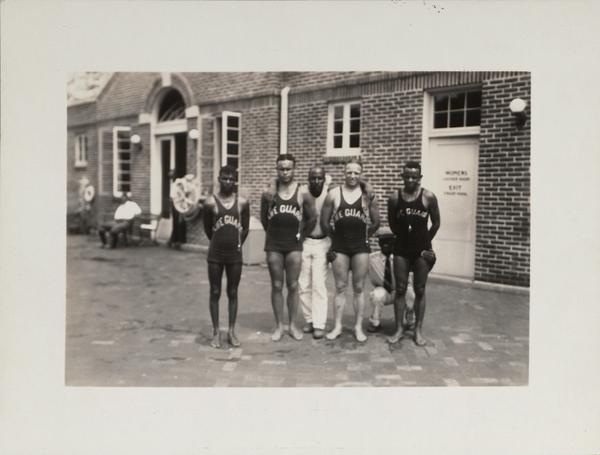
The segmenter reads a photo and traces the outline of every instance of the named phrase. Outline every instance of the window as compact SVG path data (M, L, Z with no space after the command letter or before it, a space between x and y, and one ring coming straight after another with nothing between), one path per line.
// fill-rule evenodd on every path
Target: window
M86 135L77 135L75 143L75 167L87 167L88 151L88 139Z
M226 111L222 113L221 122L221 166L229 165L234 167L236 170L236 179L239 184L240 153L241 139L241 114Z
M180 93L176 90L170 90L164 97L160 105L158 116L158 121L163 122L181 119L185 119L185 103Z
M131 191L131 179L132 163L130 135L130 127L115 127L113 130L113 192L114 196L119 197L123 194Z
M361 103L354 101L350 102L338 103L329 105L328 126L328 131L327 154L332 155L356 155L360 153L360 134L361 112Z
M433 130L460 128L464 128L479 127L481 119L481 90L471 90L445 94L435 94L433 97Z

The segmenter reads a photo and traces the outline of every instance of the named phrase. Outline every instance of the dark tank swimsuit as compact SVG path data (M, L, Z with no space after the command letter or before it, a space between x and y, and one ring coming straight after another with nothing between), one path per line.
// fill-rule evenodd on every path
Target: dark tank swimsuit
M398 203L395 216L399 229L396 235L393 253L395 255L404 257L412 261L419 257L422 251L432 249L431 241L428 229L429 211L425 206L423 202L423 188L421 188L416 199L409 202L405 201L402 196L402 190L398 189Z
M350 256L359 253L367 253L371 252L368 237L368 217L363 209L362 203L363 195L361 195L354 203L350 204L345 200L342 188L340 186L340 204L333 216L334 231L332 237L332 250Z
M212 229L212 237L210 243L207 259L208 262L224 264L242 263L241 240L241 233L242 229L238 204L238 200L237 195L232 206L227 210L218 197L214 196L217 208L217 214L215 223Z
M296 184L296 188L292 196L288 199L284 199L276 192L271 202L267 217L268 221L267 223L266 238L264 250L285 253L293 251L302 251L302 247L300 231L303 214L302 208L298 201L298 192L299 184Z

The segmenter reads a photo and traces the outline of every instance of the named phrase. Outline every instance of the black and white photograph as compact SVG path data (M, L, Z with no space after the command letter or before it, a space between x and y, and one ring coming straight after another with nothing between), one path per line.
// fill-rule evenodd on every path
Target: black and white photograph
M353 72L128 72L71 74L67 87L67 194L68 200L66 349L65 384L79 386L318 387L343 386L524 386L528 385L529 335L531 73L525 72Z
M119 0L109 2L57 0L0 0L0 360L0 453L10 455L263 455L399 453L410 455L594 455L600 452L600 333L596 328L600 312L600 213L596 202L600 165L600 92L594 89L600 76L599 3L590 0L556 1L314 0L297 1Z

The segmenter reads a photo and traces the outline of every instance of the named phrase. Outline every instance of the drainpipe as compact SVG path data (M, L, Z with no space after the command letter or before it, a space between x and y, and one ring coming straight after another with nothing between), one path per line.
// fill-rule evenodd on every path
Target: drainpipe
M280 154L284 154L287 153L288 112L288 95L290 88L288 85L281 90L281 107L280 130Z

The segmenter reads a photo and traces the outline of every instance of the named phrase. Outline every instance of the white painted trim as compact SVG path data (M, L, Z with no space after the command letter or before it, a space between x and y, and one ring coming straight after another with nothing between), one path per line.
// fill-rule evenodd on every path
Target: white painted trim
M196 105L192 106L191 106L185 109L185 116L186 118L190 118L199 117L200 115L200 111L198 106Z
M113 196L118 197L122 197L122 192L117 189L118 182L117 178L118 172L118 166L119 162L118 155L118 132L125 131L131 131L131 127L115 126L112 131L113 135L113 163L112 161L113 169L113 186L112 190L113 192ZM130 145L130 154L132 154L133 150ZM130 157L130 162L134 161ZM130 187L132 182L130 180Z
M221 160L221 166L226 165L228 156L227 147L227 133L228 129L227 124L227 119L230 117L238 117L238 153L237 157L238 163L238 188L241 182L242 158L242 124L241 113L227 111L223 111L221 117L222 120L221 125L221 148L220 152Z
M174 120L165 122L160 122L155 124L154 132L156 135L167 134L172 134L184 132L187 132L187 119L178 119Z
M75 154L74 167L80 169L78 168L83 168L87 167L88 161L87 162L88 153L89 149L88 144L87 134L79 134L75 136ZM82 151L82 147L81 149L80 142L81 138L84 138L85 148L84 146L85 155L85 159L81 159Z
M98 148L98 195L104 195L103 180L103 169L104 165L103 160L103 143L102 134L103 130L98 127L97 132L98 142L97 140Z
M363 117L362 108L362 104L360 100L349 100L349 101L330 103L328 107L327 135L326 144L326 156L335 157L360 156L362 147L354 148L349 148L350 130L350 104L359 104L361 107L361 115L360 119L362 124ZM337 106L343 106L343 116L344 132L342 136L342 148L333 148L333 134L334 108ZM360 137L362 142L363 133L361 127Z
M280 132L280 154L286 154L287 152L288 121L288 95L291 87L285 86L281 91L281 101Z
M152 114L148 113L140 113L138 116L138 123L141 124L151 124L152 122Z
M169 72L162 72L161 75L161 83L163 87L168 87L172 85L171 73Z

